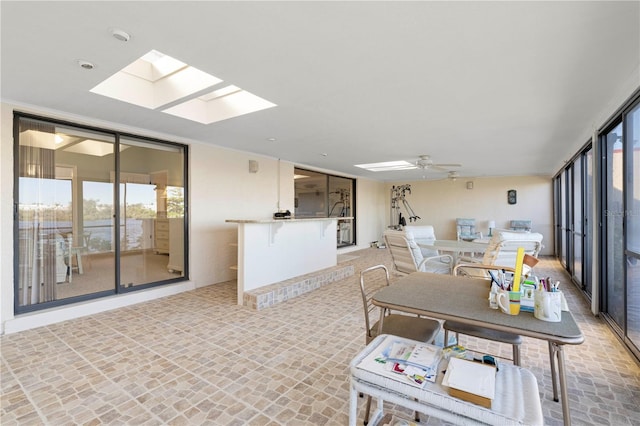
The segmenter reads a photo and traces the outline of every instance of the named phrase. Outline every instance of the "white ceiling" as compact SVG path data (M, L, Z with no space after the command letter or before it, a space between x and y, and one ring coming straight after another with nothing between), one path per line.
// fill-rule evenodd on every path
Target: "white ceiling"
M386 181L442 177L447 175L418 170L373 173L352 165L395 160L415 161L420 154L430 154L435 163L461 163L460 176L553 175L640 83L640 2L396 2L53 2L0 2L1 23L1 96L3 101L90 118L91 123L115 123L125 129L143 129L173 137L176 141L198 141L287 160L297 164ZM206 125L90 93L91 88L154 48L279 105L274 108ZM120 27L131 35L129 43L115 40L109 30ZM78 67L78 59L95 63L93 71Z

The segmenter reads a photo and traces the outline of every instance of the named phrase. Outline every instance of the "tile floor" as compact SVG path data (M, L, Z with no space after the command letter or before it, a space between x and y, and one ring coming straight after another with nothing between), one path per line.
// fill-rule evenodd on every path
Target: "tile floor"
M361 301L357 282L360 269L379 263L391 264L387 251L373 248L354 253L355 275L273 307L257 311L236 304L235 282L229 282L162 299L41 328L1 337L1 402L0 421L1 425L163 425L346 425L348 421L348 362L364 347L364 331ZM640 423L640 367L603 323L589 313L586 303L554 259L545 259L535 268L540 275L552 275L563 282L569 305L586 338L583 345L567 347L568 380L572 420L574 425L631 425ZM523 365L528 366L538 379L546 425L561 425L561 404L552 401L546 342L526 338L522 350ZM467 338L460 343L482 350L491 345L507 358L511 348ZM422 424L442 424L423 416ZM389 407L392 412L408 413L396 407Z

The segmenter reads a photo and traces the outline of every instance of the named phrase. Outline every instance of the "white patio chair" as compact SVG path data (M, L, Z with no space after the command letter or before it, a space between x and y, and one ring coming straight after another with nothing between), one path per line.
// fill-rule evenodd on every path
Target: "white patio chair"
M510 228L512 231L531 232L532 228L532 221L530 220L511 220L510 223Z
M434 255L425 257L421 249L416 242L412 233L407 231L387 230L384 233L385 242L391 253L395 271L402 276L416 271L446 274L451 274L453 266L453 257L447 254L441 255L434 251ZM429 253L429 248L426 252Z
M539 233L529 233L500 230L495 230L482 259L463 257L458 260L458 275L466 275L479 278L490 279L487 269L477 268L465 268L463 264L475 264L480 263L486 265L494 265L515 268L518 248L523 247L525 253L536 258L543 246L542 243L543 235ZM525 264L523 267L523 275L529 275L532 268Z
M456 218L456 232L458 240L472 241L473 240L482 238L482 232L476 232L476 220L471 218Z
M388 269L383 265L377 265L365 269L360 272L360 286L363 304L366 333L365 341L368 345L374 338L378 336L379 322L378 308L372 303L372 298L377 291L389 285L390 281ZM385 310L385 316L382 325L382 334L389 334L427 343L432 343L439 332L441 328L440 322L436 320L417 316L394 313ZM367 424L371 405L371 396L368 396L364 423ZM419 415L416 411L414 420L419 421Z

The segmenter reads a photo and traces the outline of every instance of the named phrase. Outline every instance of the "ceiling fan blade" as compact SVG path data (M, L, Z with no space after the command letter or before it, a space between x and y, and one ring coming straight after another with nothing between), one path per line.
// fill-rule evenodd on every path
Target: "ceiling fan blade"
M433 164L433 166L440 167L462 167L462 165L460 164Z

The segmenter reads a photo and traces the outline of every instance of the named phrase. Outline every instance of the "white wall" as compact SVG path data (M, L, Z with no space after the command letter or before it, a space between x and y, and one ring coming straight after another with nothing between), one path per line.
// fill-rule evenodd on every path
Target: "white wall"
M495 220L497 228L508 228L510 219L531 219L533 223L533 231L542 233L544 247L540 254L553 254L553 232L552 197L553 191L551 177L533 176L519 177L461 178L455 181L448 180L399 182L384 185L387 194L386 207L386 225L390 225L390 192L393 185L411 184L411 194L407 194L405 198L420 220L413 223L420 225L433 225L438 239L456 239L455 218L476 218L477 230L486 235L488 231L487 226L489 220ZM507 202L507 192L510 188L517 190L517 204L511 206ZM409 225L408 213L402 207L401 212ZM466 189L469 181L473 182L473 189Z
M181 286L117 296L70 307L13 317L13 223L12 204L6 200L13 200L13 106L3 103L1 107L0 182L0 194L5 202L0 203L0 297L0 333L4 333L7 321L11 322L8 331L27 328L163 296L176 292L235 279L237 273L229 267L236 264L236 247L231 245L237 238L235 224L224 223L226 219L270 218L279 208L293 210L294 191L293 176L294 164L249 153L230 150L194 141L188 141L139 129L125 128L117 124L92 121L51 111L20 107L19 111L147 136L189 144L190 220L190 281ZM552 192L551 179L546 177L511 177L503 178L460 179L456 181L419 181L394 183L399 184L410 183L412 192L407 199L420 219L416 224L434 224L438 238L443 239L455 238L455 217L476 217L479 229L486 233L487 220L495 220L498 227L507 227L509 219L532 218L535 231L543 233L545 246L544 254L552 253ZM356 182L357 246L342 248L338 252L346 252L367 247L373 241L379 241L389 222L391 184L358 178ZM512 206L506 203L506 191L515 188L518 192L518 203ZM249 173L249 160L259 161L258 173ZM465 189L467 180L474 181L474 190Z
M4 320L13 316L13 203L8 201L13 199L13 139L12 110L4 104L0 104L0 199L4 200L0 204L0 254L0 299L0 333L4 333Z
M68 307L13 317L13 225L12 204L7 201L13 199L13 106L3 103L1 107L0 179L0 193L4 202L0 203L0 315L0 333L16 331L131 304L181 291L235 279L237 273L229 267L236 264L237 248L230 244L237 241L237 225L225 223L226 219L270 218L279 209L294 211L294 187L293 174L294 164L244 152L235 151L193 141L181 140L174 137L108 123L93 121L52 111L20 106L18 110L57 119L183 143L189 145L190 221L189 241L190 249L190 280L183 284L111 297ZM379 238L380 230L384 225L384 184L374 181L357 179L357 230L358 247L342 248L339 253L369 246L370 242ZM249 160L259 161L258 173L249 173Z

